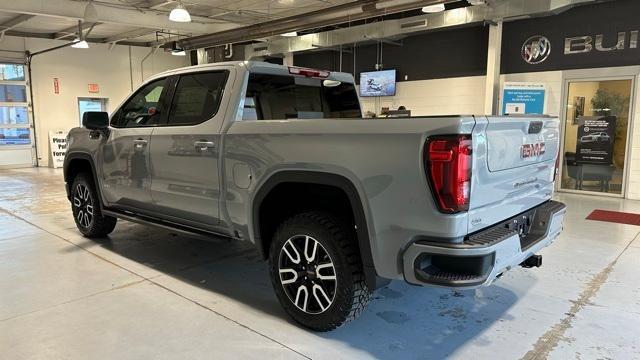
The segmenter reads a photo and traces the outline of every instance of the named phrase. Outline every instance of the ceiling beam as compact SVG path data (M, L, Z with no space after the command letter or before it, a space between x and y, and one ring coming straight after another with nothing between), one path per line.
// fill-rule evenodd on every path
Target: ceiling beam
M14 17L1 24L0 25L0 31L2 31L9 30L30 19L34 17L35 17L35 15L25 14L21 14L19 15Z
M204 17L192 16L192 22L186 23L170 22L167 13L151 9L144 9L138 10L133 8L106 6L98 2L94 2L99 22L126 25L138 28L163 29L168 29L195 34L202 34L218 32L237 27L236 24L209 19ZM69 0L0 0L0 11L6 12L44 16L57 17L78 20L82 20L84 16L84 6L80 5L77 1Z
M155 29L142 28L136 29L131 31L125 32L108 37L103 40L106 43L119 42L119 41L132 39L140 37L147 35L153 34L157 31Z
M76 25L59 31L54 34L53 37L55 39L61 39L72 36L77 36L78 30L78 26ZM82 22L80 26L81 26L82 31L86 30L94 26L99 25L101 24L99 23L87 22Z

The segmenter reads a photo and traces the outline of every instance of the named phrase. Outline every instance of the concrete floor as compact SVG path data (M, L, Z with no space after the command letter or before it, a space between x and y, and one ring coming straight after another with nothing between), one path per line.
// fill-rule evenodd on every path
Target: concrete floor
M331 333L316 334L293 325L276 302L264 264L249 244L228 241L204 242L120 220L110 239L95 242L78 235L64 193L61 170L43 169L0 170L0 358L13 359L98 359L293 358L336 359L341 358L434 359L447 357L463 359L597 359L640 359L640 227L583 220L594 208L640 212L640 202L562 194L557 197L569 205L564 234L544 252L544 266L539 269L514 269L492 286L473 291L453 291L409 286L399 280L378 291L368 310L357 320Z

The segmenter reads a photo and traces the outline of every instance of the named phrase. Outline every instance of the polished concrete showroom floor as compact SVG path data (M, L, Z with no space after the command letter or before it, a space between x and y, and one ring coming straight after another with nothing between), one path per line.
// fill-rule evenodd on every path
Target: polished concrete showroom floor
M556 197L569 205L564 232L552 246L542 251L544 265L538 269L513 269L493 285L477 290L461 291L416 287L397 281L377 291L367 311L357 320L330 333L313 333L297 327L285 315L272 292L265 265L249 244L224 240L205 242L120 220L111 238L95 241L84 238L76 231L64 192L61 169L0 170L0 359L142 359L293 358L338 359L344 358L427 359L451 358L466 359L640 359L640 226L583 220L594 208L640 213L640 202L608 198L561 194Z

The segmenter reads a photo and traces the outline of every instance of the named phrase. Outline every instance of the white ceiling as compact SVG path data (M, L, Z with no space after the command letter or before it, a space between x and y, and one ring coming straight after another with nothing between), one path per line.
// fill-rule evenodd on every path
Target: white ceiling
M93 0L99 20L89 33L88 40L96 42L114 42L150 46L187 36L195 36L244 26L301 14L349 2L353 0L188 0L182 1L194 20L190 23L177 23L168 21L168 14L179 2L175 0ZM0 32L15 36L55 38L68 34L66 38L71 39L77 35L78 20L83 20L85 6L89 3L85 0L0 0ZM85 33L92 24L85 22Z

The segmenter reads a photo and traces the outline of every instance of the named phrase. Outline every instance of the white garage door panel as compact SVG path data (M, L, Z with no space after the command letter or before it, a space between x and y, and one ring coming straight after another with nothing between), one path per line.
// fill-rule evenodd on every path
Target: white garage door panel
M0 151L0 168L15 167L28 167L32 166L32 152L30 148L25 149L4 149Z

